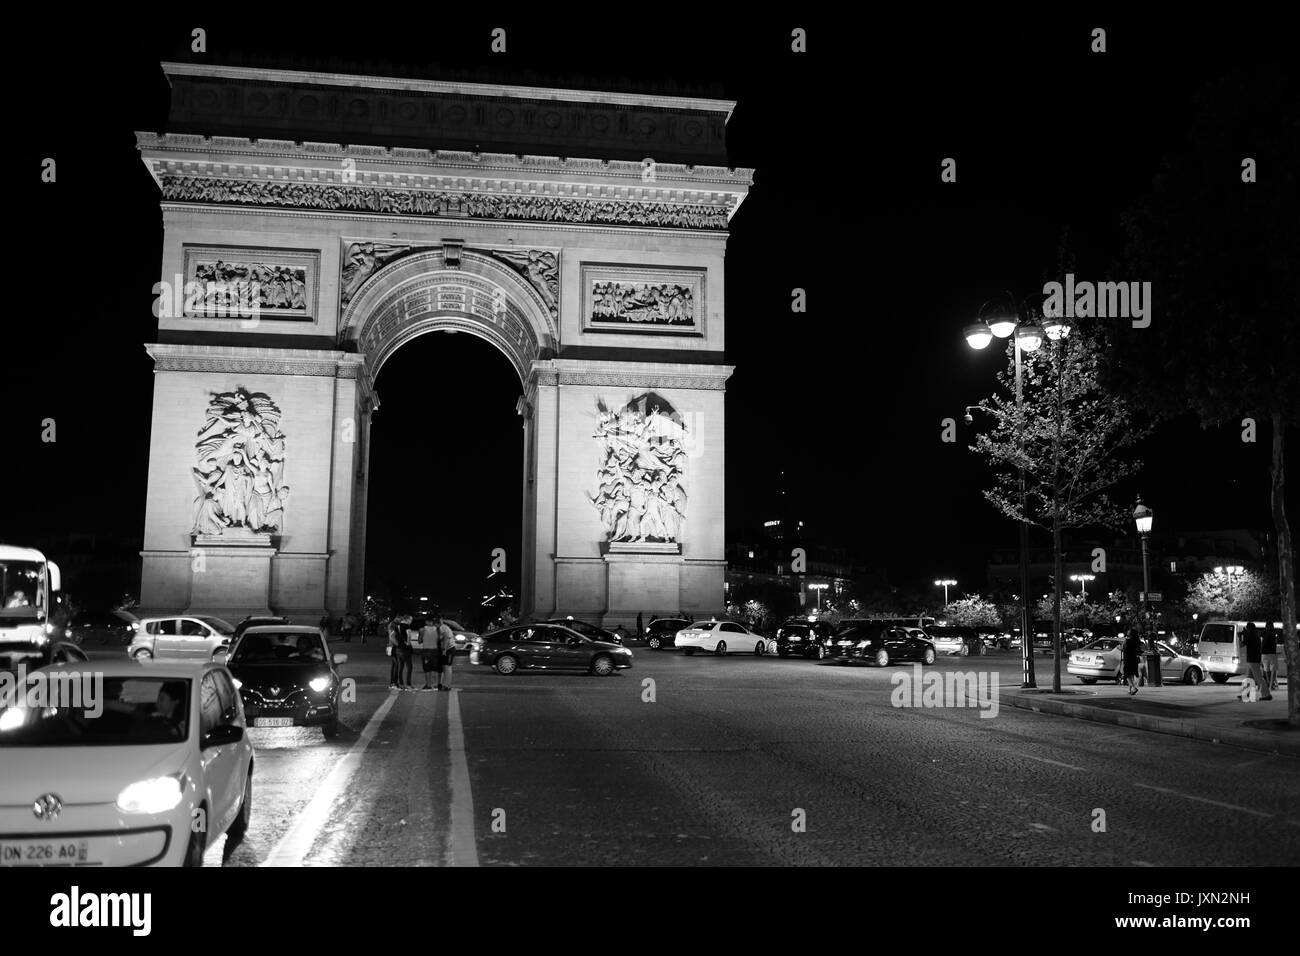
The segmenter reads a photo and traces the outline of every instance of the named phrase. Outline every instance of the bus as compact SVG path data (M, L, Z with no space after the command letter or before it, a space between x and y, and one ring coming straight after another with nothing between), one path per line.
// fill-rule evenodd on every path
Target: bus
M58 629L51 617L61 586L59 567L39 550L0 544L0 644L42 644Z

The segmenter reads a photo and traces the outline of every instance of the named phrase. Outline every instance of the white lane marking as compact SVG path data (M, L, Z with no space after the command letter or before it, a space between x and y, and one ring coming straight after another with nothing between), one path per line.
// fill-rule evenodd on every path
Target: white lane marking
M453 689L448 699L448 727L449 777L451 797L450 818L451 842L446 863L451 866L475 867L479 866L474 830L474 808L462 724L458 701L459 689Z
M1171 789L1138 783L1133 784L1138 787L1199 802L1253 815L1268 819L1274 818L1274 814L1255 810L1241 806L1184 793Z
M370 719L356 742L345 756L338 761L318 789L315 795L265 859L259 866L300 866L316 841L323 833L334 803L345 791L352 776L359 767L362 756L377 733L382 722L400 695L391 691Z
M1030 755L1021 753L1017 756L1069 769L1083 771L1085 768L1058 761L1045 758L1037 757Z

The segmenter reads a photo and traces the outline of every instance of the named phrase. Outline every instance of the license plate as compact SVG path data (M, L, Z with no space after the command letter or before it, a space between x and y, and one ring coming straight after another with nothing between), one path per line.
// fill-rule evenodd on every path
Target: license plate
M257 717L254 722L254 727L289 727L293 726L293 719L282 717Z
M33 866L90 864L88 841L19 840L0 842L0 866Z

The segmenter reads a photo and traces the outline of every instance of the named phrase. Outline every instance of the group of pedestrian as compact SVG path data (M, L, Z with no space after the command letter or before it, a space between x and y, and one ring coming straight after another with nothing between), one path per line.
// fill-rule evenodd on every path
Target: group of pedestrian
M413 661L416 648L420 652L424 681L421 691L450 690L456 646L452 629L436 613L429 618L395 618L389 623L387 652L391 658L389 690L414 691L418 689L412 684ZM431 682L436 680L436 686L431 686Z
M1271 690L1278 690L1277 633L1270 623L1262 639L1254 623L1250 622L1246 626L1243 639L1245 646L1247 664L1250 678L1254 680L1258 688L1258 700L1272 700Z

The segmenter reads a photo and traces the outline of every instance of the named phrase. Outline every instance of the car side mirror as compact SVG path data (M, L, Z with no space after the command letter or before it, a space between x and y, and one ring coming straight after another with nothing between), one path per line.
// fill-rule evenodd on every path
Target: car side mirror
M227 663L228 657L228 649L221 648L214 652L212 659L213 663L223 664Z
M332 661L334 665L342 665L347 663L349 655L341 653L336 653L332 655Z
M214 728L203 737L201 744L201 750L241 742L244 737L244 729L234 724L224 724Z

